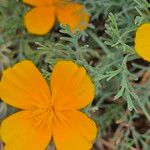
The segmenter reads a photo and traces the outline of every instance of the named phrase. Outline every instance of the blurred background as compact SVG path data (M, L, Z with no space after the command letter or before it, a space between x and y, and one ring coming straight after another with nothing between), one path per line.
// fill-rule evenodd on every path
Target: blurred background
M25 28L23 22L24 14L32 8L25 4L20 0L0 0L0 78L3 70L24 59L30 59L35 63L48 81L54 64L58 59L73 60L86 68L92 79L95 85L95 98L92 104L82 111L94 119L97 125L99 131L95 142L93 146L93 150L150 150L150 63L144 60L137 55L134 49L134 44L135 33L139 25L143 24L145 22L150 22L150 1L144 0L76 0L76 2L83 4L86 8L90 16L90 21L87 30L80 32L72 33L68 26L59 25L59 23L56 23L52 30L47 34L43 36L38 36L28 33ZM0 101L0 120L2 120L17 110ZM54 145L50 143L48 150L56 149ZM4 149L1 142L0 146L0 150Z

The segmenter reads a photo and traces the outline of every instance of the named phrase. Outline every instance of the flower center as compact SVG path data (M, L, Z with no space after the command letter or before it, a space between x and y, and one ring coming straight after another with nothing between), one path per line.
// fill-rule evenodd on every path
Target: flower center
M41 128L41 129L49 126L52 122L53 118L55 114L55 110L53 106L52 106L48 108L40 108L33 111L34 125L39 128Z

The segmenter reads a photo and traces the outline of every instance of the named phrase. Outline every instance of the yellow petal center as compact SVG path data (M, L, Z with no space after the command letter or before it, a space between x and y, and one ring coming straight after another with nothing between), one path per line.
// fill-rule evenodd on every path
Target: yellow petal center
M54 117L58 117L57 114L62 110L56 110L54 106L50 106L50 107L41 108L37 108L33 110L33 117L35 126L41 129L47 128L53 121L54 119Z

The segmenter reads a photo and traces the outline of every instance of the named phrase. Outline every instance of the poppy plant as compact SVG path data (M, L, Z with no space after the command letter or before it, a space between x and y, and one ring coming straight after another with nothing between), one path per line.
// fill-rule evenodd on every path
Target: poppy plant
M72 1L66 0L23 0L24 3L34 6L25 16L24 21L24 23L27 29L27 31L33 34L39 35L43 35L49 32L52 28L57 16L58 21L62 24L66 24L70 26L71 30L73 31L76 29L81 30L79 31L86 29L88 25L89 20L89 16L84 6L80 4L71 2Z
M2 100L8 104L17 108L21 109L21 111L15 113L4 120L1 125L1 137L5 145L5 150L45 150L51 139L53 138L56 146L58 150L88 150L92 147L92 143L96 136L97 130L95 123L89 118L79 110L91 103L94 96L94 87L89 76L87 75L86 70L82 67L77 66L74 62L70 61L58 61L54 67L51 75L50 82L50 87L46 82L39 71L31 61L25 60L15 65L15 66L4 71L2 77L0 84L0 96Z
M144 23L146 24L142 24L138 29L136 33L135 42L135 49L138 55L140 56L147 61L149 61L150 63L150 23Z

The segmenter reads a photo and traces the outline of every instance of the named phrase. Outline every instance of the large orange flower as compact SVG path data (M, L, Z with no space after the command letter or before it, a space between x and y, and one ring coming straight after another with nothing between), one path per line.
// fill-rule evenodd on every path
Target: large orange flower
M8 104L17 108L22 109L22 111L16 113L7 118L2 122L1 129L1 135L2 139L5 143L5 150L45 150L52 137L53 137L55 143L58 150L89 150L92 146L92 142L96 135L97 130L94 122L88 118L88 117L78 110L84 107L89 104L92 100L94 96L94 89L93 84L90 79L83 67L79 67L71 61L59 61L55 66L51 76L50 91L46 82L38 70L31 61L26 60L22 62L15 65L15 66L4 71L0 84L0 97Z
M82 30L86 29L89 21L89 16L85 9L85 7L77 3L70 2L69 0L23 0L23 2L33 6L35 7L27 13L25 17L25 21L24 22L26 27L28 31L29 32L34 34L41 35L48 33L50 31L54 24L56 16L57 16L58 21L62 24L66 24L70 26L71 30L73 31L76 29Z
M142 57L144 59L150 62L150 23L145 23L141 25L138 29L136 33L135 42L135 49L138 55Z

